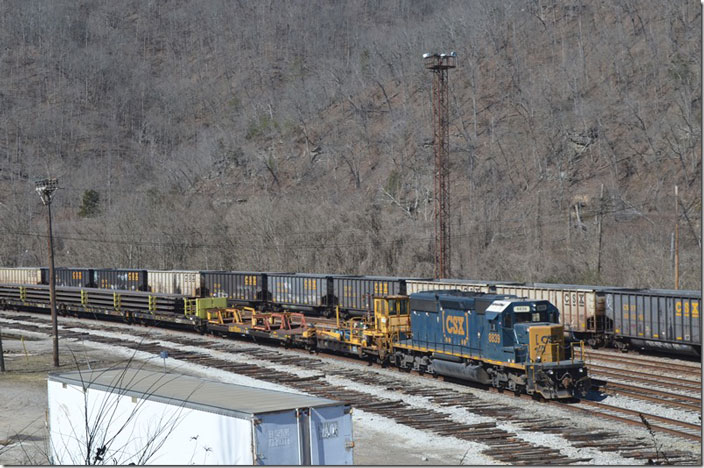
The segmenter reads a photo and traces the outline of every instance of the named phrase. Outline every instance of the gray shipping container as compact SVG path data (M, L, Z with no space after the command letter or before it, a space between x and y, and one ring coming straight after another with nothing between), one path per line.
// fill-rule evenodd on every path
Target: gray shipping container
M406 295L406 279L396 277L370 276L336 276L333 281L334 283L334 292L338 300L341 310L345 310L357 314L363 314L367 311L373 311L373 304L372 299L374 296L389 295Z
M80 287L94 287L94 269L85 268L55 267L55 286ZM46 275L47 285L49 279L48 268L45 268L47 272Z
M695 351L701 347L701 292L680 290L620 290L606 291L606 332L613 335L616 339L625 338L637 347L644 347L669 351L686 351L690 349Z
M282 305L297 306L308 308L319 308L326 307L331 302L332 286L332 280L329 275L317 274L286 274L268 273L268 286L272 302Z
M135 269L94 269L92 283L94 287L104 289L143 291L148 291L147 270Z
M251 303L261 301L266 287L266 276L261 273L257 272L225 271L201 271L201 289L204 293L203 296L220 297L227 297L229 302L240 302Z
M111 464L206 465L338 465L353 464L352 420L350 407L341 402L310 396L223 383L188 376L137 369L107 369L88 371L50 374L48 380L50 459L51 464L85 464L87 432L94 435L93 448L105 447L102 459Z

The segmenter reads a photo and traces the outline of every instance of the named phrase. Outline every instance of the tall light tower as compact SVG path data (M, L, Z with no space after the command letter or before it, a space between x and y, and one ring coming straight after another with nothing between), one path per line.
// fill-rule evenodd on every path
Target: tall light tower
M35 181L35 190L40 196L43 204L47 206L48 210L48 222L47 224L48 234L49 270L50 300L53 334L53 361L54 367L59 367L58 332L56 308L55 290L54 256L53 245L51 211L51 203L53 195L58 187L58 180L54 178Z
M432 95L433 117L435 168L434 186L435 194L434 216L435 220L435 251L434 274L435 278L448 278L451 273L450 216L449 157L449 116L448 69L456 67L456 53L452 52L448 54L433 54L427 53L423 55L425 67L433 72Z

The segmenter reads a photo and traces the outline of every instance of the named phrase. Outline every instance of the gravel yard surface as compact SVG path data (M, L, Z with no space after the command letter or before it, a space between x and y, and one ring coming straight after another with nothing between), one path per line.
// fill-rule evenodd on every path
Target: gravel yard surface
M36 462L43 465L41 447L46 446L46 432L44 428L46 405L46 374L51 371L51 341L46 334L21 332L27 338L21 342L16 334L5 338L6 362L9 372L0 378L0 391L9 397L0 406L0 459L2 464ZM370 412L354 410L355 463L378 465L466 464L475 465L500 463L482 453L488 447L484 445L415 429ZM425 379L393 370L374 368L375 372L409 384L452 389L480 399L488 404L505 405L520 413L554 421L572 428L577 432L596 429L614 431L631 440L650 440L650 436L644 427L626 425L579 414L557 405L549 405L433 379ZM73 370L77 365L99 367L133 358L150 366L195 375L221 381L273 389L298 392L297 390L220 370L169 358L164 362L157 356L115 345L87 341L62 343L62 370ZM521 439L543 447L552 447L573 458L591 458L590 464L643 464L642 460L621 457L614 452L578 447L561 435L525 430L509 421L498 421L497 427L516 434ZM458 423L474 424L493 420L462 408L437 405L427 398L373 385L359 383L341 376L325 375L329 383L362 392L404 402L413 407L428 409L447 414ZM196 350L224 360L243 362L303 376L320 374L321 370L274 363L235 351L255 346L250 342L228 340L229 352L178 345L184 351ZM700 424L700 414L668 408L652 403L646 403L619 396L606 396L604 403ZM657 438L661 450L676 450L700 454L702 444L660 434ZM147 341L173 345L168 337L183 334L174 331L139 328L141 332L150 331ZM140 343L144 338L129 335L129 327L125 326L125 334L106 331L96 334ZM363 363L336 361L331 366L362 372L370 371ZM16 434L33 437L34 450L27 450L28 441L18 444ZM80 327L80 320L61 318L62 326ZM275 348L279 352L300 356L298 352ZM0 322L2 327L9 315L1 315ZM217 338L201 337L205 340L225 341Z

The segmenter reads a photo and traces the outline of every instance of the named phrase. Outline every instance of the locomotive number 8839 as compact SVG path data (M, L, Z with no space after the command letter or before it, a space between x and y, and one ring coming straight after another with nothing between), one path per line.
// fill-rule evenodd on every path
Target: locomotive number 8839
M572 398L586 393L591 385L583 359L576 359L575 346L565 344L564 329L559 320L557 308L548 301L519 298L515 296L486 294L453 290L417 292L410 295L409 328L408 333L400 337L394 345L394 361L399 367L473 381L516 392L540 395L548 399Z

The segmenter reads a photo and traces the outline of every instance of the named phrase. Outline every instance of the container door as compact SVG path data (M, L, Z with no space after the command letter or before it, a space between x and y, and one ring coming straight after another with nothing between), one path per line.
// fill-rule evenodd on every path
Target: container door
M260 422L255 425L255 465L301 465L301 459L298 422L294 410L284 412L259 415Z
M345 412L345 406L311 408L310 417L310 439L311 461L312 465L353 465L353 446L351 414Z

